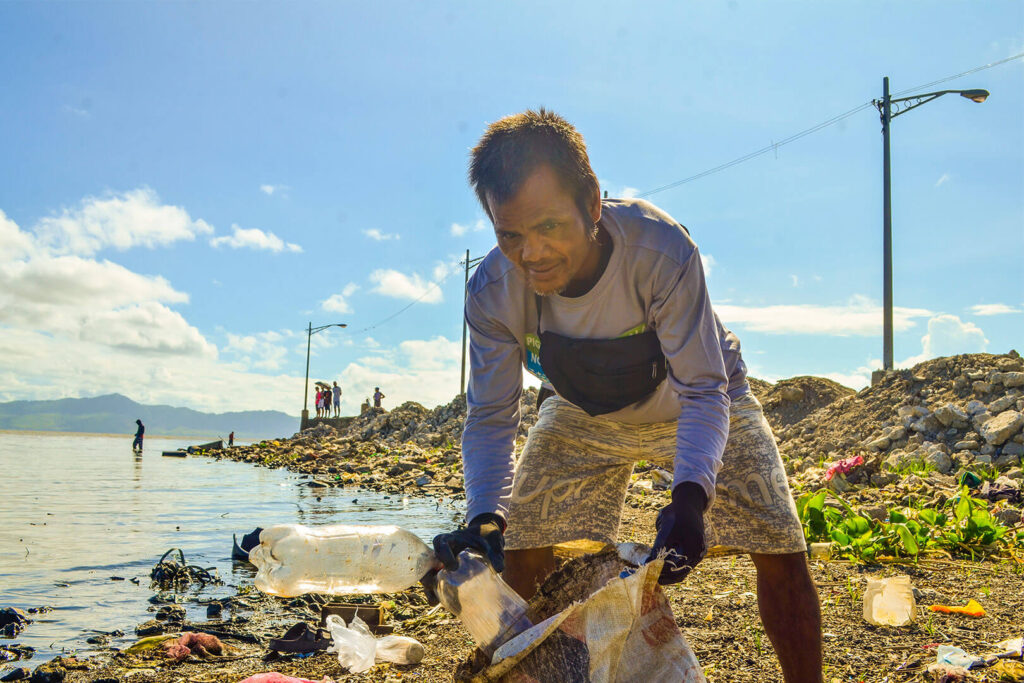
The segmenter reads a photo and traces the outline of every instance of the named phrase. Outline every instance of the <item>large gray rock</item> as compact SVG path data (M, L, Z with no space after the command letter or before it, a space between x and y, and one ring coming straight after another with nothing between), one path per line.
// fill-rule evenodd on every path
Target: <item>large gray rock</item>
M1024 414L1013 410L1007 410L985 422L979 429L980 434L988 444L997 446L1006 442L1024 427Z
M952 470L952 460L947 454L940 450L933 450L925 457L925 462L934 466L937 471L947 475Z
M937 409L934 414L935 418L943 425L949 427L965 428L968 423L968 417L967 413L954 404L950 403Z
M1016 396L1008 394L989 403L987 407L988 412L993 415L997 415L1015 404L1016 400Z
M1008 388L1024 386L1024 372L1004 372L1000 373L994 373L992 377L993 382L999 383Z

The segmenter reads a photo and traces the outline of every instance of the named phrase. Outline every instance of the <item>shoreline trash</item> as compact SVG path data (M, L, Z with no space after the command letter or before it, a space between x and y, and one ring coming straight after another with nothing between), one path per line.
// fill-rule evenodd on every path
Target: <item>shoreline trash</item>
M396 526L368 526L334 525L312 527L295 524L281 524L262 530L260 543L249 552L249 560L258 568L254 583L261 592L281 597L294 597L311 592L333 594L389 593L402 591L413 585L437 564L432 551L423 541L409 531Z
M507 585L482 557L465 550L458 555L458 567L454 570L442 569L438 574L437 593L442 605L460 620L482 652L488 657L504 643L533 626L527 615L527 602Z
M869 579L864 595L864 619L873 625L884 626L904 626L915 620L915 602L909 576L901 575L882 579Z
M930 605L928 609L933 612L947 613L952 614L960 614L977 618L983 617L986 613L981 604L971 598L965 606Z

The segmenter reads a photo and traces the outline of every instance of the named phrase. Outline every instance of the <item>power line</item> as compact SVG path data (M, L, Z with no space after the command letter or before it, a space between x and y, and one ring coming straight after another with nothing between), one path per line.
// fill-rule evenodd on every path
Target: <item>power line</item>
M434 288L440 289L440 285L444 283L455 271L454 269L448 272L439 280L432 282L426 287L421 295L407 305L388 316L367 327L354 331L355 334L366 332L376 328L393 319L407 310L430 294Z
M869 101L850 110L782 140L778 142L754 151L730 161L677 181L635 195L642 198L682 185L750 160L823 129L864 110L873 106L873 101ZM919 85L893 94L902 95L909 92L926 88L994 67L1024 57L1024 52L928 83Z

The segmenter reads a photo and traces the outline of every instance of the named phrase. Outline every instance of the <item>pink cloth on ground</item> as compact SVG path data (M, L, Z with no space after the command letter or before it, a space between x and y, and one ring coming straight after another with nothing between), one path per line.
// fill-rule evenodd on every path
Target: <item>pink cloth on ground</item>
M269 672L256 674L245 679L239 683L333 683L331 679L325 676L321 681L312 681L308 679L298 678L285 675L278 672Z
M848 458L837 461L829 467L824 476L825 481L830 481L836 473L844 474L850 471L855 467L864 464L864 456L858 455L853 457Z

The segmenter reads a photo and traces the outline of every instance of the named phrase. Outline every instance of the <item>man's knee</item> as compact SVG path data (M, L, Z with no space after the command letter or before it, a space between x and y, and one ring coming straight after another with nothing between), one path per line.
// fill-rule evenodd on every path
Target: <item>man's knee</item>
M750 555L760 577L770 580L788 581L810 579L809 569L805 553L800 552L796 553L776 554L754 554Z

